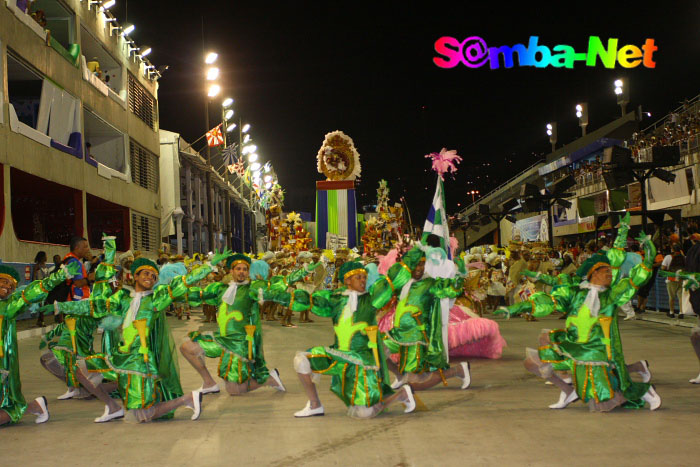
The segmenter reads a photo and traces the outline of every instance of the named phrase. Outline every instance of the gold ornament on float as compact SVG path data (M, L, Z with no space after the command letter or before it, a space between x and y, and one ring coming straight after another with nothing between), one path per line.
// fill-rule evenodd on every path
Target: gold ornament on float
M323 173L327 178L327 180L335 181L342 180L354 180L360 176L361 170L359 155L355 147L352 139L341 131L335 131L325 135L324 141L317 155L317 168L319 173Z

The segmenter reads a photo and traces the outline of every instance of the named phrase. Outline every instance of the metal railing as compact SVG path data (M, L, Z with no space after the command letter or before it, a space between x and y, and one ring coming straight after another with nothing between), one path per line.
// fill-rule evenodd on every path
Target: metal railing
M546 162L543 160L539 160L529 167L489 192L460 211L459 215L465 215L479 204L488 203L490 199L496 196L499 192L513 183L520 178L527 178L532 173L530 173L533 169L538 168Z

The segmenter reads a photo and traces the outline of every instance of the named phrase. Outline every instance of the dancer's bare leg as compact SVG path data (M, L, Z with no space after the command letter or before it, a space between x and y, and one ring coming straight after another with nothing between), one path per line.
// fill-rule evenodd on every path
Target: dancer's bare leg
M313 381L310 363L304 352L297 352L297 353L294 359L294 368L304 389L310 404L310 409L315 409L321 406L321 405L316 386Z
M61 364L56 358L52 351L48 351L41 355L40 360L41 365L49 372L53 375L60 380L65 383L66 379L66 373L65 368Z
M12 420L11 419L8 413L3 410L0 409L0 426L8 423Z
M76 376L78 380L83 387L107 406L109 407L109 414L114 413L120 410L121 406L105 392L101 385L96 386L90 379L86 377L82 370L79 367L76 372Z
M181 396L181 397L171 400L160 403L154 405L154 412L153 419L157 419L174 410L180 407L185 406L192 408L194 407L194 402L192 393Z
M204 389L212 387L216 385L216 382L206 367L204 359L205 355L203 349L197 344L191 340L187 340L181 345L180 350L183 355L190 364L192 365L202 378L203 382L203 387Z
M442 371L442 377L439 371L431 372L428 378L418 382L414 382L410 381L410 375L409 380L411 387L414 391L421 391L432 387L443 382L443 376L445 380L454 377L464 378L465 376L462 366L452 366L446 370Z

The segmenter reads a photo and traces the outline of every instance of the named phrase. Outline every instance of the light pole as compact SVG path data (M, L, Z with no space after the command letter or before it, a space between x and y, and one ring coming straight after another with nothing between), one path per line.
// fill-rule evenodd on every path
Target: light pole
M546 132L549 137L550 142L552 146L552 152L554 152L556 147L557 137L557 123L555 122L551 122L546 125Z
M629 102L629 91L628 87L625 82L621 79L617 79L614 83L614 91L617 97L617 102L621 109L621 113L624 117L626 110L626 106Z
M584 102L576 105L575 110L576 108L576 115L579 120L579 125L582 129L582 136L585 136L588 123L588 108L587 103Z
M472 190L466 193L472 195L472 199L473 203L472 204L476 203L475 202L475 195L478 195L479 193L479 191L477 190Z
M206 81L211 82L208 87L207 92L207 97L205 100L205 124L207 133L210 129L209 112L209 101L220 93L221 86L214 82L219 76L219 68L212 66L218 58L218 54L214 52L210 52L204 58L205 64L210 65L206 72ZM213 226L214 222L213 195L211 177L211 147L207 142L207 161L208 169L206 173L207 206L208 236L208 250L214 250L215 239Z

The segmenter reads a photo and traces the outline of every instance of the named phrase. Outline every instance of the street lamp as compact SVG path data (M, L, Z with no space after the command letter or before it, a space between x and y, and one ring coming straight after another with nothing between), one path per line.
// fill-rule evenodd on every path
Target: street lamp
M248 161L251 163L256 162L258 158L258 154L256 153L251 153L248 157Z
M230 97L228 97L222 102L222 106L225 108L226 108L232 105L234 101L234 99Z
M237 125L236 123L232 123L226 128L226 132L230 133L231 132L237 127Z
M546 132L549 137L550 142L552 145L552 153L553 151L554 153L557 140L557 123L555 122L551 122L546 125Z
M471 194L472 196L472 200L474 205L475 199L475 195L478 195L479 193L479 191L477 190L470 190L472 191L468 191L467 194Z
M242 128L241 130L243 133L247 133L250 129L250 124L245 124Z
M225 111L224 116L224 120L229 120L233 117L234 113L235 112L231 109L229 109Z
M622 79L618 79L614 81L614 91L617 97L617 104L620 105L621 109L622 116L624 116L626 111L626 106L629 102L629 91L628 86L624 85L626 84Z
M258 162L254 162L250 165L250 169L254 172L257 172L258 174L258 179L259 177L259 169L261 168L261 164Z
M218 54L214 52L211 52L207 54L205 58L205 63L210 65L214 63L217 59L218 58Z
M586 136L586 128L588 124L588 110L587 103L584 102L576 105L576 115L579 120L579 125L582 129L582 136Z
M212 81L219 77L219 68L217 67L211 67L207 70L207 74L206 78L208 81Z
M250 140L251 139L250 134L246 134L243 140L243 144L248 143Z

